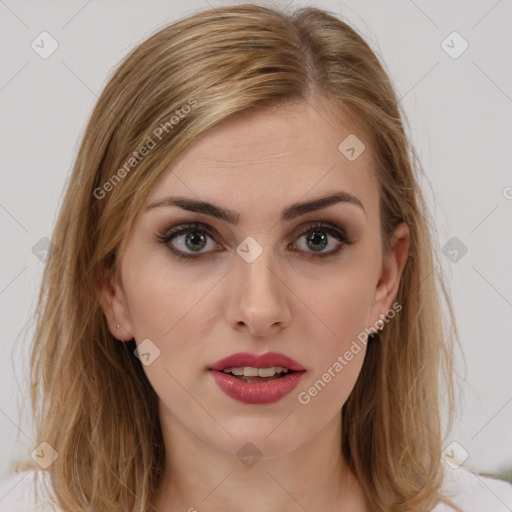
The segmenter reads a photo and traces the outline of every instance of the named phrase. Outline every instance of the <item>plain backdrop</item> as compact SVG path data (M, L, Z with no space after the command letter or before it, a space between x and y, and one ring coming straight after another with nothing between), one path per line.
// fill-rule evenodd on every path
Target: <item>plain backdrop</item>
M423 183L434 217L439 248L450 242L458 254L446 252L441 259L448 277L467 365L458 357L458 371L466 378L454 428L446 441L468 452L467 466L490 472L512 471L512 321L512 171L512 78L510 70L512 9L511 0L449 1L405 0L351 1L318 1L308 4L334 11L357 29L383 60L406 110L412 140L418 152L429 181ZM50 238L66 179L71 169L85 124L109 74L128 51L163 25L207 7L234 4L215 0L139 1L90 0L42 1L0 0L0 112L1 118L0 259L0 324L1 334L0 381L0 476L12 469L15 457L27 457L36 446L28 407L27 361L32 326L30 322L44 264L33 249L44 237ZM30 46L45 31L58 42L58 49L45 60ZM306 2L295 1L292 6L305 6Z

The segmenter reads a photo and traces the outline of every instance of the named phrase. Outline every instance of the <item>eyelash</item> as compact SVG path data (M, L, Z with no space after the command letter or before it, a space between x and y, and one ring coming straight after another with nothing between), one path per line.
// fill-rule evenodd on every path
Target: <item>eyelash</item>
M177 236L191 232L197 232L205 234L213 239L215 235L212 229L208 226L199 222L184 224L174 227L156 235L156 241L166 245L175 258L179 261L186 260L190 261L204 259L204 255L209 253L200 253L196 254L184 252L174 248L168 243ZM309 226L300 232L297 236L298 239L309 233L317 231L322 231L332 236L342 243L337 248L327 253L321 254L315 254L311 253L307 257L312 259L333 257L337 255L343 250L344 246L354 244L353 240L348 239L344 231L332 224L322 222L318 222Z

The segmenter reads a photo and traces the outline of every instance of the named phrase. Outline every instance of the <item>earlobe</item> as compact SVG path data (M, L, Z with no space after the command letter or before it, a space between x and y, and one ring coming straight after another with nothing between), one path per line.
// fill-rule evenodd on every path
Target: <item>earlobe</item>
M109 271L105 276L100 287L98 294L98 299L105 315L110 332L115 338L121 341L130 341L133 336L123 289L116 280L114 274Z

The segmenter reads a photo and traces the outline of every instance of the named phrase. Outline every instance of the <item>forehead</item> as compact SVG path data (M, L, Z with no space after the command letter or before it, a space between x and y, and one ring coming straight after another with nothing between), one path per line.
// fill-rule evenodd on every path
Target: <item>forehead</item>
M378 202L378 190L372 167L373 163L367 134L349 122L349 118L337 113L335 117L326 105L302 103L245 112L223 122L204 133L175 160L158 179L149 193L146 204L168 194L188 196L236 208L241 212L250 211L254 212L263 207L273 213L289 203L304 199L310 199L328 192L344 190L358 197L371 211L372 203Z

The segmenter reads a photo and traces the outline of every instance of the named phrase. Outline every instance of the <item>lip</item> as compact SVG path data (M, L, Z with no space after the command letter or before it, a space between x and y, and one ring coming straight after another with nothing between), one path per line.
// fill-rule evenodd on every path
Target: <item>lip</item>
M247 352L233 354L218 361L207 370L222 391L230 397L241 402L249 404L266 404L275 402L287 395L297 386L306 370L300 363L282 354L274 352L269 352L259 355ZM251 383L241 381L229 374L222 371L227 368L248 366L256 368L264 368L278 366L292 370L293 372L272 381Z
M248 352L239 352L231 355L214 363L209 369L214 370L221 371L227 368L238 367L243 367L247 366L257 368L266 368L280 366L298 372L304 371L306 369L299 363L286 355L275 352L269 352L259 355Z
M266 404L276 402L288 394L297 387L305 371L299 371L285 375L285 376L268 382L250 383L241 381L230 375L221 371L210 369L209 372L218 386L225 394L234 399L249 404Z

